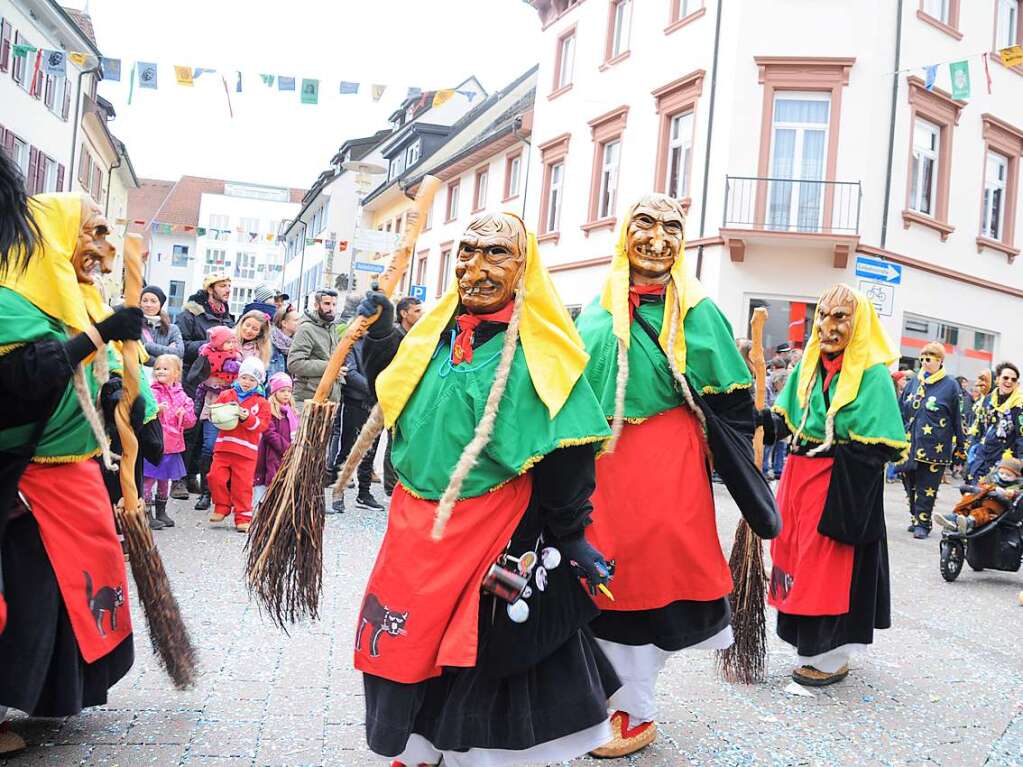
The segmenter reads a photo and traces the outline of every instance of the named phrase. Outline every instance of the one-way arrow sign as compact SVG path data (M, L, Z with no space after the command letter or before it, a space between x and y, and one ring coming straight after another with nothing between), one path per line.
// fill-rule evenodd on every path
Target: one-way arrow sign
M860 255L856 257L855 270L856 276L893 285L901 285L902 273L902 266L885 261L881 259Z

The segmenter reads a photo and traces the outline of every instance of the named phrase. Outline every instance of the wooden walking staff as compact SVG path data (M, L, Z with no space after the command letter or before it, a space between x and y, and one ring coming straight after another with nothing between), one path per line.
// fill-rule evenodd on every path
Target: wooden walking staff
M730 595L734 644L723 651L719 651L717 661L720 673L728 682L750 684L766 681L767 667L766 605L767 577L764 564L762 540L754 533L745 519L741 519L737 527L729 562L733 580L733 591ZM752 346L749 355L754 371L756 412L763 411L766 399L766 368L763 350L763 330L767 317L767 309L758 306L754 311L751 323ZM756 467L762 467L764 447L763 427L757 426L754 435L753 444Z
M337 405L328 401L329 394L350 349L376 319L379 313L374 318L356 317L349 326L331 356L313 398L305 402L299 434L285 453L279 470L266 492L249 532L246 576L249 589L280 628L306 617L317 619L322 585L322 544L325 509L324 479L330 431ZM421 182L401 240L378 280L380 291L390 297L409 265L417 238L441 181L427 175Z
M138 457L138 441L131 424L130 412L139 394L139 341L124 341L123 346L123 395L115 410L115 420L122 447L119 473L122 496L117 512L126 543L133 577L145 617L153 650L178 689L187 689L194 684L196 673L196 652L183 621L162 560L153 540L144 508L144 500L140 499L135 479L135 468ZM142 288L142 239L137 235L128 235L125 239L124 253L125 275L125 306L138 307Z

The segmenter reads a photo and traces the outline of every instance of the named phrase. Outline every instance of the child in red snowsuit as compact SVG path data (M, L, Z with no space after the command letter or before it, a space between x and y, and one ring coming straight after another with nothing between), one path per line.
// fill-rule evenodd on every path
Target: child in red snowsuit
M265 377L265 369L259 357L250 357L241 364L236 382L217 397L217 404L236 403L239 408L238 424L233 428L220 430L216 438L211 469L207 476L214 507L209 521L218 523L233 513L236 531L248 532L252 517L252 495L260 440L270 423L270 407L262 392L261 385Z

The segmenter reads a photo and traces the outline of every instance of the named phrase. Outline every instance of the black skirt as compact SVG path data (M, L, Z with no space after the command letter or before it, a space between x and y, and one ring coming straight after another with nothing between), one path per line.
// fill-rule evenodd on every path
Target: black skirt
M607 699L621 686L617 676L588 629L582 628L552 654L524 672L504 677L493 676L485 667L446 670L441 676L415 684L399 683L364 673L367 743L374 752L392 758L403 752L411 733L419 734L441 751L465 751L472 748L522 750L594 727L607 719Z
M603 611L591 624L595 636L603 640L631 646L654 645L663 650L672 652L681 650L707 640L726 628L731 620L730 604L727 596L716 600L704 601L679 600L661 608L635 611Z
M106 704L109 689L127 673L134 661L133 639L130 635L111 652L91 664L85 662L79 650L55 575L42 542L37 524L30 514L14 520L7 526L0 551L3 573L4 595L8 605L7 627L0 635L0 706L8 706L38 717L60 717L78 714L83 708Z

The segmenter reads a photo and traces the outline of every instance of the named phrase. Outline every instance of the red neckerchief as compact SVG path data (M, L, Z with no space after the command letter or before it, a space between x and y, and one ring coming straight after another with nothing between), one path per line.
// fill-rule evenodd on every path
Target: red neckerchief
M504 307L496 312L488 314L462 314L457 316L456 321L459 332L455 339L451 355L454 366L463 362L471 363L473 356L473 348L472 344L474 331L482 322L497 322L509 324L514 307L513 302L508 302Z
M645 295L665 296L666 284L665 284L639 285L630 285L629 292L629 318L631 323L635 310L640 304L640 296Z
M826 374L823 385L823 391L827 391L833 379L841 370L844 357L844 351L832 359L829 359L825 354L821 354L821 362L825 370Z

